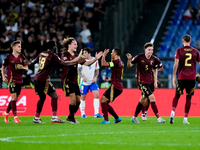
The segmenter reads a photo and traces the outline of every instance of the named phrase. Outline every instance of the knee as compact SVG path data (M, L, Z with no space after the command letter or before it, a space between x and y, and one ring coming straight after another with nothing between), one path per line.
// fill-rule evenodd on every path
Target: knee
M38 96L41 98L39 100L43 102L44 102L46 98L46 96L47 95L43 94Z

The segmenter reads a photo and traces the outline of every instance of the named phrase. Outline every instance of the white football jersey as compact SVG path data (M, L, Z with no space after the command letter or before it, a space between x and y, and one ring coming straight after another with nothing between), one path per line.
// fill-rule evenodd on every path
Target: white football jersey
M81 77L80 83L82 83L84 85L91 85L92 83L92 79L93 79L95 74L95 70L98 70L99 69L99 65L98 60L97 61L93 63L93 64L89 66L78 64L78 69L79 67L83 68L81 70L82 75L87 78L87 82L83 82L82 79ZM93 57L91 57L91 60L95 58ZM87 58L86 61L89 61Z

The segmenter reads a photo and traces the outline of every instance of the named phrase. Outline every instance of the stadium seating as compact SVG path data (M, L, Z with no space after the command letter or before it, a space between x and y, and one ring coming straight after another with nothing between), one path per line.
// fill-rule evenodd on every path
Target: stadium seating
M190 34L192 38L191 46L194 47L195 43L200 37L200 26L195 20L194 22L191 20L183 20L183 15L185 11L187 8L188 4L192 4L193 7L197 9L197 6L200 1L200 0L185 0L184 3L180 0L177 6L176 12L175 12L170 25L164 37L162 44L159 49L157 56L162 60L162 58L165 58L165 61L162 61L164 67L163 75L167 76L170 74L172 74L173 68L173 61L172 59L174 58L175 54L177 48L182 46L182 42L181 41L182 37L186 34ZM197 71L200 71L200 67L198 65L197 67ZM166 61L166 58L168 58L170 59Z

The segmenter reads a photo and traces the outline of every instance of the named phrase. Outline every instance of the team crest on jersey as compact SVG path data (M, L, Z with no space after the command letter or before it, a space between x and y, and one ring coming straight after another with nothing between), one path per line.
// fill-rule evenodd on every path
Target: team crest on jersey
M67 60L67 57L63 57L63 60Z
M20 58L20 63L22 63L22 58Z
M152 65L153 64L153 60L151 60L150 64Z

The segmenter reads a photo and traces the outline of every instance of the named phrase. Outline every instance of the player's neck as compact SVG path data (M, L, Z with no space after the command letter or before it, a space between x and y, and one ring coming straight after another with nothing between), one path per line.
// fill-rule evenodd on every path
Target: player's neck
M12 54L16 57L20 56L19 55L19 52L17 52L13 50Z
M121 59L119 58L121 57L116 55L113 59L114 60L116 60Z
M69 49L68 52L72 55L74 55L74 51Z
M184 44L183 43L184 47L186 46L190 46L190 44L186 44L188 43Z

